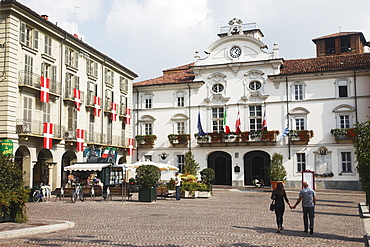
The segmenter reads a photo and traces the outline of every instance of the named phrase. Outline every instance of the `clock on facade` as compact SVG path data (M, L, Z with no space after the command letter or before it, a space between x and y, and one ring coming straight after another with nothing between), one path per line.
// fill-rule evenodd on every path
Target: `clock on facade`
M238 58L241 54L241 48L237 46L233 46L230 50L230 56L233 58Z

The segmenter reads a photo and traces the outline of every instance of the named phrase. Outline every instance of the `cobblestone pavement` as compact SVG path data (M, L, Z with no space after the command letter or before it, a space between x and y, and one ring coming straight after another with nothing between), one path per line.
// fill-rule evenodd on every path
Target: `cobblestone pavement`
M303 232L303 226L302 213L299 205L294 211L286 210L284 217L284 230L280 233L276 233L275 213L269 211L270 193L261 191L233 190L215 190L213 198L205 199L158 200L154 203L142 203L134 200L129 202L115 201L110 202L100 201L94 202L90 201L71 203L69 200L34 204L28 203L29 219L62 220L75 222L75 227L60 231L1 240L0 246L364 246L363 234L365 234L364 225L358 213L358 203L365 200L364 194L346 193L337 194L327 193L318 193L318 198L316 210L315 233L311 235ZM293 204L298 196L298 191L286 193Z

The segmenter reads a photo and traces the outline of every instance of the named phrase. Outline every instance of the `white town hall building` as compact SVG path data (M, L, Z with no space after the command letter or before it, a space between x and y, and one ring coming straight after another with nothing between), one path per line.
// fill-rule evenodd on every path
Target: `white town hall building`
M208 46L204 59L196 51L194 63L162 71L164 76L139 82L133 84L134 115L133 117L137 148L135 155L137 160L150 160L182 167L185 152L191 150L201 169L209 167L216 170L215 184L239 186L250 185L255 178L262 179L269 185L267 171L272 155L277 152L283 155L283 163L286 168L288 175L286 184L291 187L301 187L302 171L309 170L316 172L316 188L360 189L359 178L356 172L356 160L352 143L353 134L352 129L356 123L368 120L370 97L370 56L368 44L361 32L342 32L314 39L317 49L316 58L285 60L279 56L279 48L275 43L270 52L262 40L264 36L256 23L243 24L241 20L234 19L229 22L229 26L222 28L218 39ZM229 127L230 133L225 133L225 124Z

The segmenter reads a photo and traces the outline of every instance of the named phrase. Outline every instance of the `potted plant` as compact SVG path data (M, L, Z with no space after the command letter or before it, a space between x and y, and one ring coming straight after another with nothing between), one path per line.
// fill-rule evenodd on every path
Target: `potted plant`
M152 147L154 143L154 142L157 138L157 136L155 135L139 135L135 136L135 137L137 144L145 147Z
M283 164L283 157L281 154L275 153L274 153L272 157L268 171L268 174L272 188L275 189L278 182L283 182L283 184L286 180L287 173L285 168Z
M156 190L154 187L158 182L160 178L160 170L157 166L151 165L140 165L136 170L136 182L140 185L139 194L139 201L144 202L151 202L155 200L156 200Z
M214 181L215 177L215 173L214 169L210 168L206 168L201 171L200 170L201 179L202 183L207 185L210 189L211 192L212 190L212 184Z
M207 198L211 197L211 189L210 185L208 185L204 183L198 183L198 189L197 187L198 193L198 197L201 198Z
M182 181L180 188L180 194L182 198L196 198L198 195L198 184L197 182L189 181Z
M23 222L27 221L26 208L26 204L29 200L29 196L30 190L25 188L24 187L23 174L19 164L15 163L12 156L6 156L1 154L0 157L0 198L0 222L5 222L9 221L16 222Z

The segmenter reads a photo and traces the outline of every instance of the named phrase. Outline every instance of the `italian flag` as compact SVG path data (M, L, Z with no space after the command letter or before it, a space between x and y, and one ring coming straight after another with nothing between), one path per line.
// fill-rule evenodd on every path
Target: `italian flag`
M104 151L102 155L102 158L107 158L110 150L110 147L107 147Z
M225 134L229 134L230 132L230 130L227 118L227 112L225 107L223 117L223 126L224 132Z

